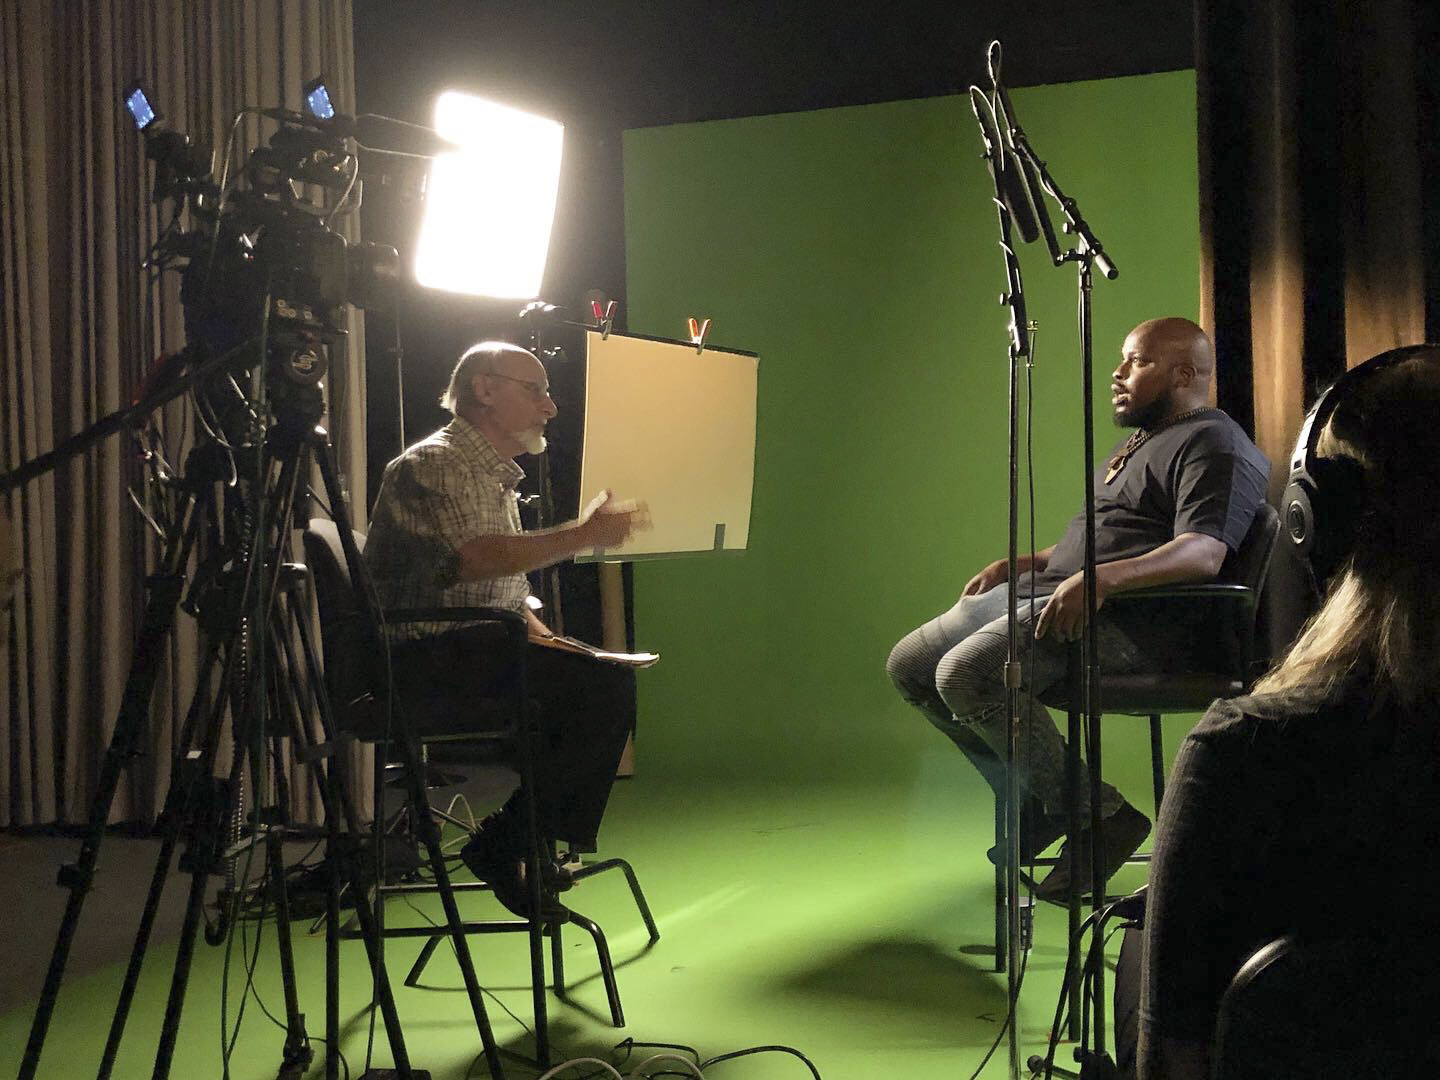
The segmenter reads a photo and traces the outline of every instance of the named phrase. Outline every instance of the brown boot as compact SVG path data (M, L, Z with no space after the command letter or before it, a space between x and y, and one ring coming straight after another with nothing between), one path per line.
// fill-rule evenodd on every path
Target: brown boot
M1072 891L1072 875L1078 878L1080 895L1085 896L1092 892L1091 830L1085 829L1076 839L1067 841L1062 848L1058 862L1034 890L1037 898L1056 903L1065 903ZM1149 835L1151 822L1130 804L1126 803L1101 822L1105 852L1102 888Z

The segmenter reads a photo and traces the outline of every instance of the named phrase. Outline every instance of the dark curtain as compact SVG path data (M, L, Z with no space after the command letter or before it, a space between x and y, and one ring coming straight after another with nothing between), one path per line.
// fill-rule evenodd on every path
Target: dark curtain
M1440 338L1440 191L1437 183L1440 5L1427 0L1196 0L1202 235L1202 321L1214 335L1218 357L1217 402L1249 429L1272 463L1272 495L1278 497L1288 473L1290 452L1306 407L1343 371L1390 347ZM1271 651L1285 648L1312 605L1303 578L1283 547L1268 589L1266 612Z
M0 443L0 472L33 458L129 402L152 358L184 345L177 281L170 275L156 282L140 266L160 227L143 142L120 107L121 92L138 77L175 129L222 148L239 105L298 107L304 79L323 72L340 111L355 111L350 0L7 0L0 4ZM0 652L0 826L84 821L112 731L145 599L143 579L156 565L156 543L126 495L140 477L133 443L115 435L71 463L11 493L4 501L23 559L23 572ZM111 820L153 818L169 783L178 730L195 683L199 638L194 620L182 614L160 668L149 724L112 807ZM365 491L363 345L354 319L350 360L331 369L328 423L352 488ZM198 427L186 404L176 403L159 419L172 463L182 462ZM236 130L236 161L275 129L273 122L250 117ZM316 818L317 795L307 783L291 787L290 809L300 820Z

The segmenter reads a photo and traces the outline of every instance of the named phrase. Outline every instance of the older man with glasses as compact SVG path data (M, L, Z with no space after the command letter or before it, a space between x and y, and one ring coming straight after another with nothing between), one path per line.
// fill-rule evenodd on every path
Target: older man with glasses
M543 365L533 354L512 344L490 341L473 345L460 357L441 402L454 416L447 425L407 449L386 467L364 553L384 609L492 606L525 616L534 639L552 636L530 608L527 572L549 566L583 551L616 547L649 522L644 505L618 503L606 491L579 519L552 528L524 531L519 517L517 486L525 474L514 458L546 450L545 426L557 413ZM534 648L527 662L532 695L540 701L543 745L536 795L540 832L579 851L592 850L634 710L634 674L578 654ZM392 675L402 700L418 702L426 712L449 712L462 718L486 676L486 661L455 623L409 624L392 632ZM528 916L528 892L522 880L523 826L515 797L486 819L465 851L466 861L512 911Z

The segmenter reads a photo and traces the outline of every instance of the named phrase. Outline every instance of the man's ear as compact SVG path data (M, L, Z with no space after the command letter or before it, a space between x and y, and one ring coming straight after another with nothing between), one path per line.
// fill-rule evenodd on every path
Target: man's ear
M1181 388L1188 388L1195 380L1197 373L1197 367L1192 363L1187 361L1176 365L1173 371L1173 381L1175 386Z
M471 388L473 400L482 405L488 406L493 392L489 388L488 382L484 373L477 373L471 377Z

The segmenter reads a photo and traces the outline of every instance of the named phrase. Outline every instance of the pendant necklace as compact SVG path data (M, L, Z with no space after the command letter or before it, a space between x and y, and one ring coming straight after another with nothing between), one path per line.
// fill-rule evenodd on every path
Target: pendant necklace
M1154 435L1176 424L1192 418L1209 410L1211 406L1202 406L1181 413L1151 430L1137 429L1120 449L1110 459L1104 481L1107 485L1113 482L1123 469L1131 456Z

